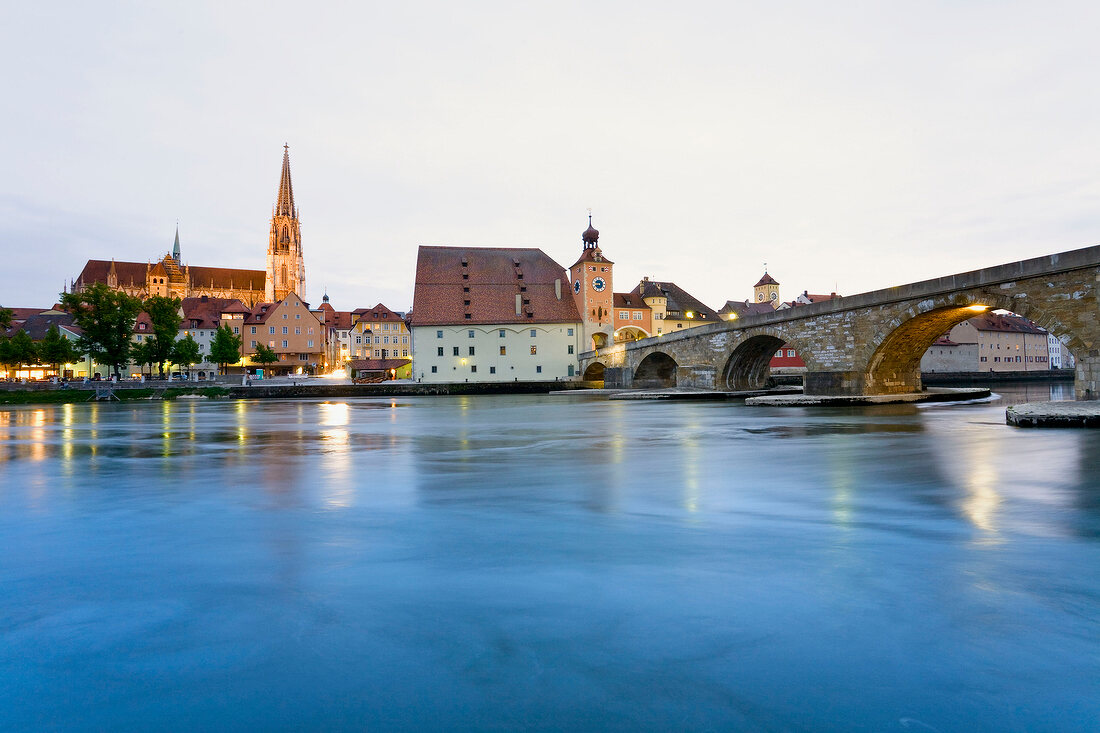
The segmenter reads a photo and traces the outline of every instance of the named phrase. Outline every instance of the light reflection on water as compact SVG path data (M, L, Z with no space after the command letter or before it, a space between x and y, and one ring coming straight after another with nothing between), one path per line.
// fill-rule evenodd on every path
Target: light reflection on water
M1100 713L1092 682L1100 676L1100 467L1094 459L1100 442L1094 431L1022 431L1004 425L1005 403L1048 398L1030 384L992 403L922 409L910 406L815 410L755 408L723 403L627 403L559 397L477 397L291 402L176 401L0 410L0 680L0 728L119 728L139 719L154 727L380 729L452 728L886 730L1088 729ZM64 669L65 691L46 695Z

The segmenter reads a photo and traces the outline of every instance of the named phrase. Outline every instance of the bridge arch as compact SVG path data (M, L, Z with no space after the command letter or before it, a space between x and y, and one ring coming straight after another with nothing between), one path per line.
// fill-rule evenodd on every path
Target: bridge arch
M672 357L662 351L651 351L636 367L633 374L633 386L639 388L670 388L676 386L676 376L678 364Z
M790 341L773 333L758 333L743 339L731 352L721 369L717 386L721 389L737 391L765 388L770 372L770 363L773 356L780 348Z
M1047 317L1032 305L995 293L980 292L959 294L949 299L926 300L907 309L885 324L882 335L873 345L875 351L868 357L864 380L864 394L897 394L922 390L920 367L921 359L937 338L967 319L996 310L1009 311L1028 319L1059 337L1068 336L1067 347L1076 338L1063 325Z
M605 377L605 371L606 367L601 361L594 361L586 367L582 377L584 381L603 382Z

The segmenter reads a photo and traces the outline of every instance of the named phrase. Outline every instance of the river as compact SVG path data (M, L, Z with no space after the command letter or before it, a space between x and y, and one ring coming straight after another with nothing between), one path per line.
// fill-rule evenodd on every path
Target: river
M1100 728L1100 431L1014 429L1003 424L1006 403L1073 396L1067 385L997 386L1002 399L974 404L843 408L750 408L737 403L612 402L573 396L438 397L321 401L190 401L0 408L0 730L423 730L1074 731Z

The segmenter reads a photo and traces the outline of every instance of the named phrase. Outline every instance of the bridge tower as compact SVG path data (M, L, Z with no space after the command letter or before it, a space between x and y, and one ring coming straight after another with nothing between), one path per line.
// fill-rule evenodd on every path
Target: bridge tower
M613 305L613 262L605 258L598 245L599 231L593 227L590 212L588 228L582 233L583 250L579 258L570 269L571 286L581 319L587 346L594 348L601 348L612 343L614 334Z

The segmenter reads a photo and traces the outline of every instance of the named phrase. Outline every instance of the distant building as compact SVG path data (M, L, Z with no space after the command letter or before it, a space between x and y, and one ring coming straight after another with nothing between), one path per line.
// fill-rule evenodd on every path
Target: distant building
M575 377L580 346L587 345L576 300L570 296L566 271L538 248L483 248L420 246L418 253L411 330L414 377L422 382L530 381ZM592 329L609 336L611 332L611 313L606 311L606 330ZM574 292L593 285L593 278L581 281ZM608 307L611 303L610 283L604 283ZM579 261L598 263L595 258Z
M396 359L411 360L410 331L404 320L403 314L394 311L379 303L371 309L358 309L354 312L355 322L350 332L350 352L353 359L392 360Z
M262 344L274 350L280 359L277 363L262 367L272 374L286 374L318 370L322 365L324 356L320 320L296 294L290 294L277 303L259 303L243 318L242 327L244 334L242 347L246 360L246 366L251 369L260 367L251 357L255 354L257 345Z
M707 306L673 282L652 280L648 277L644 277L631 294L640 298L651 308L654 335L674 333L684 329L716 322L721 320L717 312Z
M1045 370L1051 368L1048 333L1023 317L1009 313L987 313L956 324L947 334L936 341L922 357L921 372L986 371L1004 372Z
M229 327L233 334L243 338L242 332L244 320L251 311L247 306L238 299L210 298L206 296L191 298L184 298L181 304L182 317L178 338L182 339L189 336L198 343L205 360L192 366L191 370L200 378L211 376L217 372L218 366L210 360L211 346L217 329L223 326Z
M283 164L276 204L273 209L269 237L266 270L195 266L183 263L178 226L171 251L150 262L137 262L109 260L88 260L79 275L70 282L70 289L77 291L100 281L112 288L143 299L155 295L183 298L202 297L240 300L250 307L260 302L281 300L292 292L303 298L305 294L305 280L300 228L291 185L288 149L285 145Z
M614 341L618 343L646 338L655 334L653 327L652 309L640 296L633 292L613 294Z
M1075 358L1065 345L1054 335L1048 333L1048 348L1050 367L1052 369L1070 369L1075 367Z

